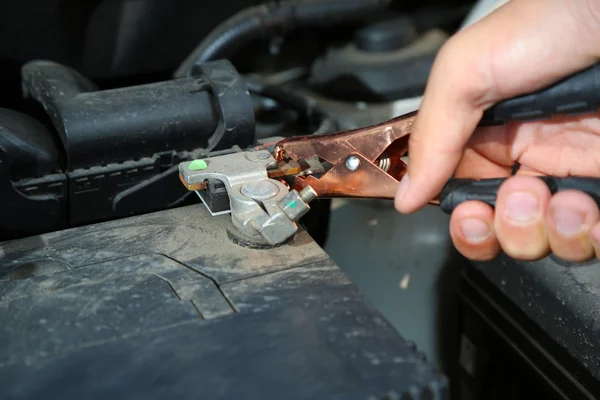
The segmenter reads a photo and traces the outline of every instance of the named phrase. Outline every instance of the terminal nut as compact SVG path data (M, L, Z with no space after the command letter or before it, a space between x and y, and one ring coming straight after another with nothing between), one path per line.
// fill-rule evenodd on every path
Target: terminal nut
M302 198L296 190L292 190L279 201L279 205L283 212L293 221L297 221L308 212L310 208L306 202Z

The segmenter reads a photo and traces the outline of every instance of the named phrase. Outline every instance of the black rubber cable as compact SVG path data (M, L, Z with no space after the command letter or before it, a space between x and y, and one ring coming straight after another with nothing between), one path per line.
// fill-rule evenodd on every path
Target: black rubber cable
M294 110L307 117L309 121L313 121L320 126L316 132L321 133L328 131L334 130L338 127L333 117L323 108L318 100L311 97L310 95L298 90L293 90L291 87L282 85L272 85L264 81L257 77L249 77L245 77L247 87L250 93L271 99L283 106Z
M388 6L393 0L294 0L264 4L247 8L235 14L215 28L188 56L174 73L175 78L191 75L194 64L230 57L239 49L253 40L262 37L267 37L275 33L284 33L289 32L301 26L328 26L340 22L363 18L370 13L378 11Z
M264 5L260 5L245 9L234 15L214 29L192 52L177 69L174 75L176 77L181 77L189 75L194 64L216 59L221 57L227 54L231 54L245 45L263 31L263 20L268 16L271 11L272 6Z

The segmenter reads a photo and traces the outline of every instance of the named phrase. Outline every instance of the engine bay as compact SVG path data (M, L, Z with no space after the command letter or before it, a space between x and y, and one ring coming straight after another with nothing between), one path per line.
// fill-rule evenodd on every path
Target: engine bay
M305 157L293 144L300 138L309 144L337 131L337 141L356 145L343 134L381 124L381 144L389 145L402 136L384 123L418 110L433 62L441 48L453 34L486 15L505 1L326 0L254 1L27 0L0 4L0 210L0 339L7 347L0 355L0 398L8 398L205 398L518 399L552 391L554 377L578 394L579 382L560 368L532 356L517 345L547 337L536 331L522 340L506 333L521 311L502 312L505 274L479 271L454 251L449 241L446 215L429 208L414 216L400 217L389 200L322 199L346 184L358 192L362 189L344 173L319 187L294 190L291 178L258 185L253 179L322 175L337 168L326 160L327 145ZM408 161L379 151L369 162L393 176ZM576 362L570 371L593 386L598 383ZM342 167L354 172L364 160L348 157ZM485 273L500 282L500 292L486 286ZM561 361L564 349L547 346ZM510 279L523 282L519 270Z
M4 74L4 86L2 106L2 192L3 212L0 221L0 238L6 240L175 207L197 201L178 184L176 166L181 162L276 141L280 138L356 128L380 122L416 108L437 50L463 20L469 8L440 2L440 6L391 5L389 1L317 1L247 5L218 24L169 75L164 67L138 66L136 54L126 54L119 72L88 63L89 53L81 52L77 63L58 56L28 59L10 76ZM98 2L97 8L68 10L87 14L91 26L111 24L110 18L134 18L147 12L153 18L161 18L161 6L183 15L187 6L151 5L142 1L137 11L126 1L118 7ZM137 41L141 28L127 36L118 31L123 44ZM90 26L87 41L102 40ZM310 214L327 213L327 200ZM161 80L143 77L164 74Z

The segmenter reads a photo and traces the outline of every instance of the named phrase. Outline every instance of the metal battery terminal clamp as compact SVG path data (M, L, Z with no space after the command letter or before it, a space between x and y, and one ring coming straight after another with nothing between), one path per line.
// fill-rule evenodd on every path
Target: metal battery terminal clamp
M207 160L198 160L181 163L179 167L181 180L188 189L199 192L207 189L207 182L212 179L223 182L228 194L233 225L242 233L250 237L255 237L259 235L270 245L276 245L283 242L295 234L298 229L296 222L310 210L308 203L317 196L309 189L299 192L292 190L280 180L270 178L267 170L278 165L275 159L267 150L242 152L213 157ZM200 197L205 204L204 197L199 193Z

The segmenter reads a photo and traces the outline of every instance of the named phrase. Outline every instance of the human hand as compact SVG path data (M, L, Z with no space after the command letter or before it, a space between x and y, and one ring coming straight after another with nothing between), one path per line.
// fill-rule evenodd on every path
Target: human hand
M591 197L579 191L563 191L552 196L544 183L531 175L544 174L558 176L574 175L600 177L600 114L557 119L545 122L515 123L497 127L476 128L484 110L502 100L538 90L597 62L600 55L600 0L512 0L483 19L453 36L441 50L432 69L426 91L410 137L408 174L399 186L395 204L399 212L410 213L419 209L436 196L451 177L485 178L508 177L515 162L521 164L517 176L508 178L498 192L495 210L481 202L466 202L455 208L450 221L450 233L456 247L466 257L476 260L489 260L502 251L516 259L531 260L540 258L551 252L568 261L583 261L600 254L600 211Z

